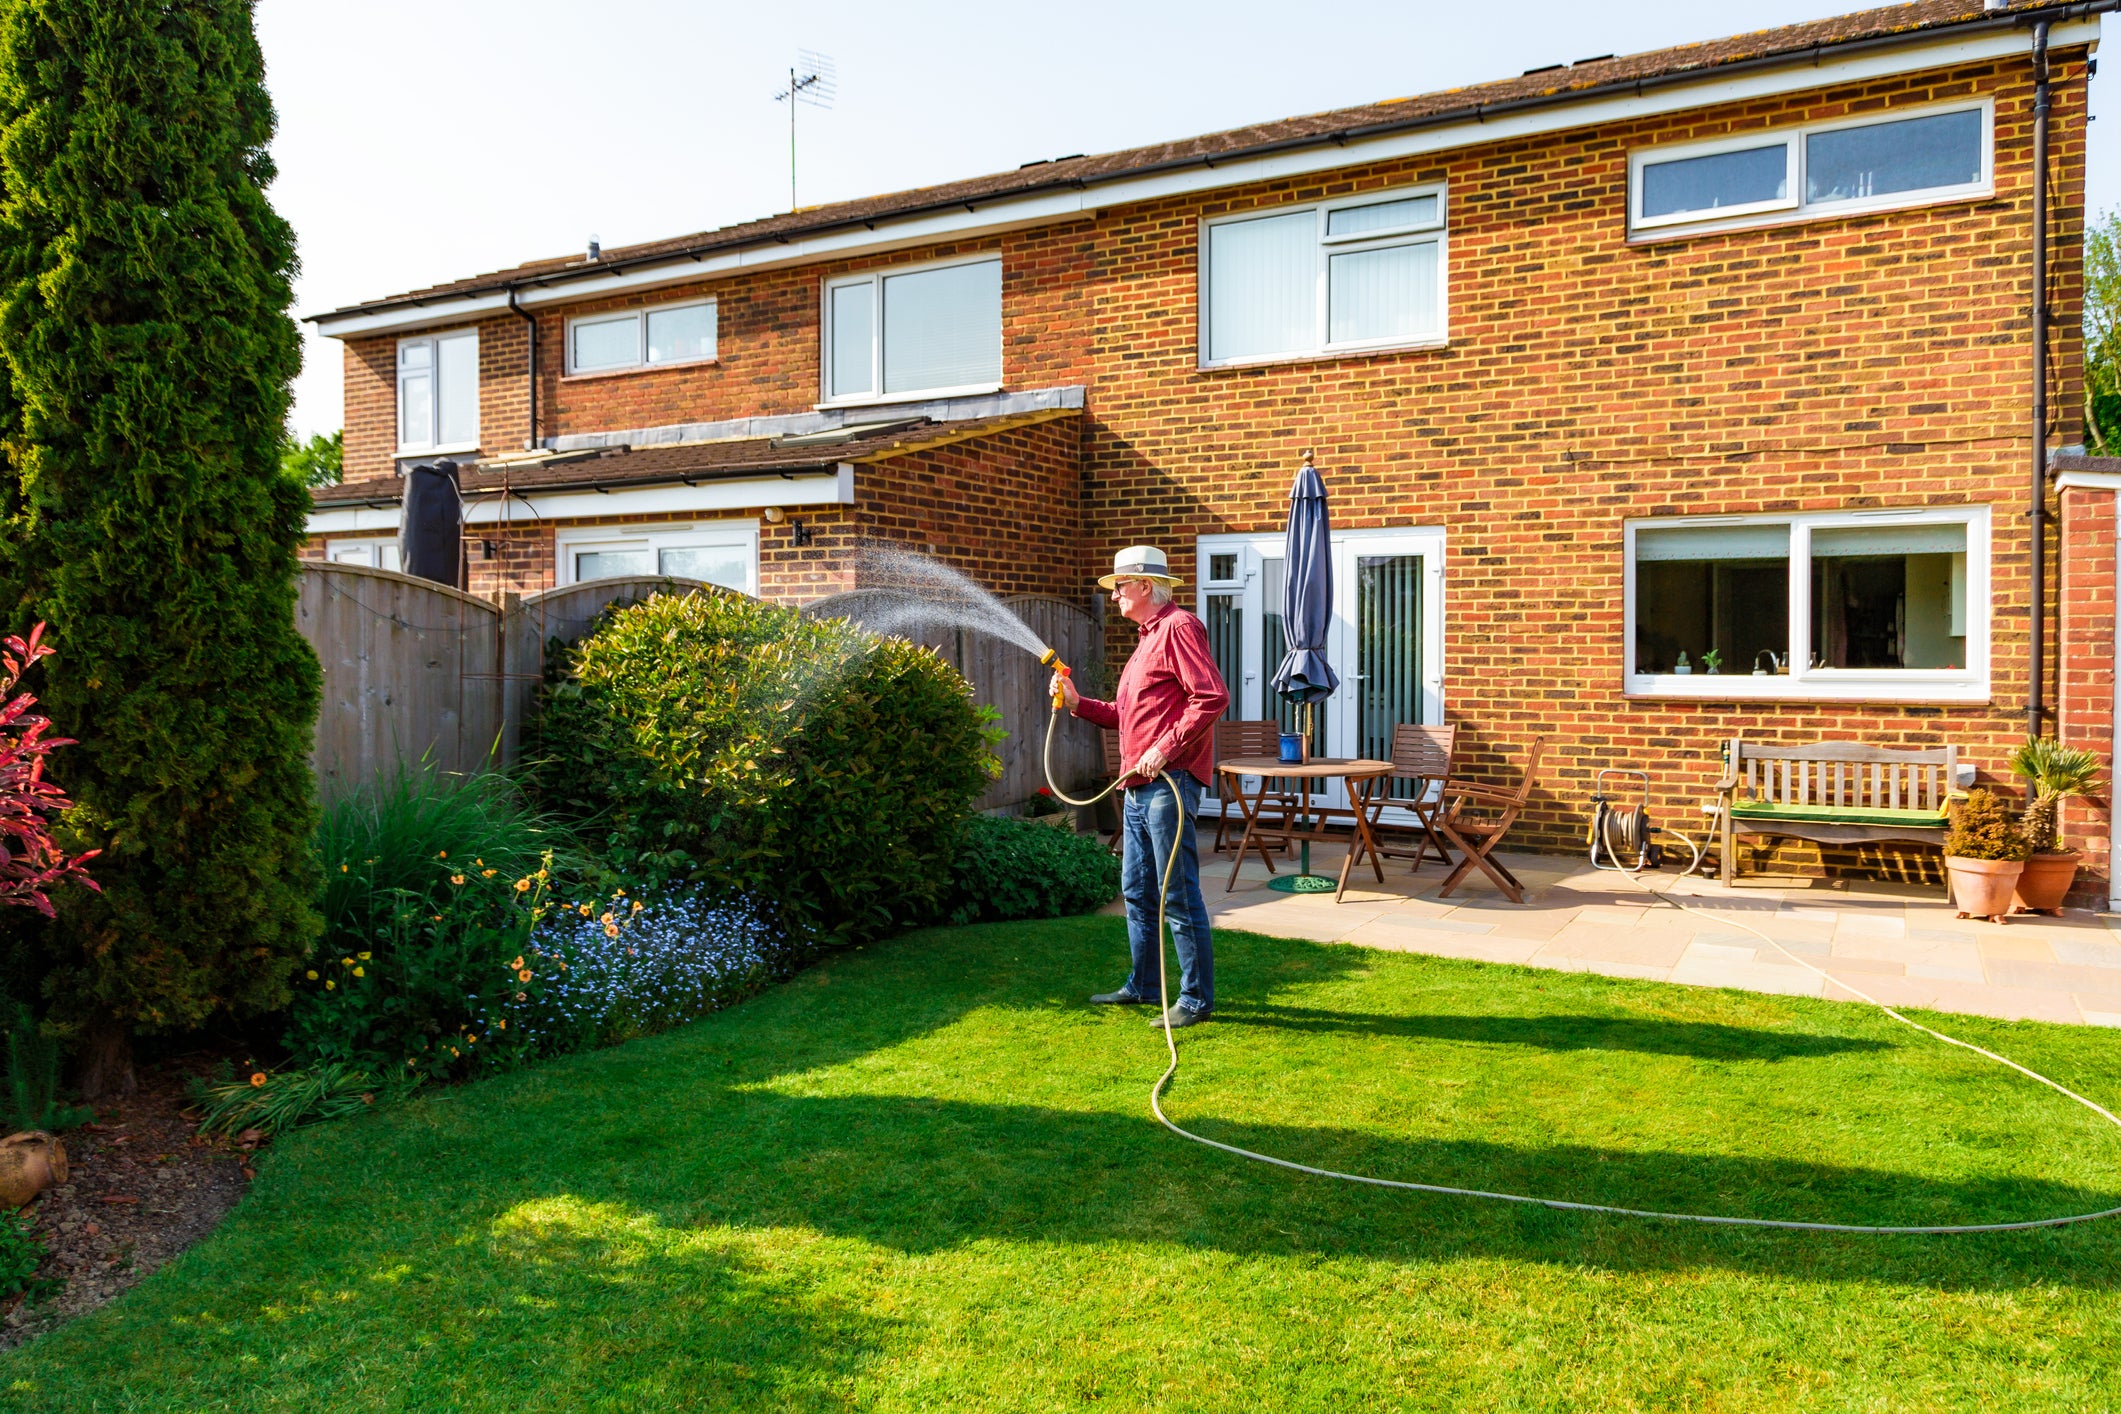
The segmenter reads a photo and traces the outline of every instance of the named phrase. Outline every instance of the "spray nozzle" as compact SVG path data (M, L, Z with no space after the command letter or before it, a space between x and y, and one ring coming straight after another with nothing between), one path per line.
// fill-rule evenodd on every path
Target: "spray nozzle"
M1072 669L1058 658L1057 650L1048 647L1040 657L1040 665L1050 667L1063 677L1072 676ZM1052 702L1053 708L1057 711L1063 708L1066 704L1065 694L1057 688L1053 693Z

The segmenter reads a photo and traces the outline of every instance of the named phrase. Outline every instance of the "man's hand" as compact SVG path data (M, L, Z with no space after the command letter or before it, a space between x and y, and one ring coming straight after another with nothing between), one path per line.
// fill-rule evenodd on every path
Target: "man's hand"
M1133 774L1146 779L1154 779L1163 771L1168 763L1165 754L1159 749L1151 747L1134 766Z
M1074 712L1080 700L1080 694L1074 686L1070 675L1055 671L1049 684L1049 696L1056 693L1060 695L1067 710Z

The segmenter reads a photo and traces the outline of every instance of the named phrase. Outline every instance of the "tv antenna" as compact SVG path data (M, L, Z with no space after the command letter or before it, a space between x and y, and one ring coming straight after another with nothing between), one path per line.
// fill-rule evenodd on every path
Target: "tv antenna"
M831 108L836 95L836 69L830 56L799 48L795 64L790 68L787 88L773 96L775 100L787 102L790 125L790 211L797 209L796 186L796 107L800 104L823 110Z

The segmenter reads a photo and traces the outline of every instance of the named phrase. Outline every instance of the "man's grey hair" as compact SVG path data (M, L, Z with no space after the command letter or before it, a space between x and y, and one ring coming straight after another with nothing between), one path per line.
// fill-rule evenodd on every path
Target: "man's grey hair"
M1164 582L1153 580L1149 581L1152 603L1157 606L1161 606L1171 603L1173 599L1172 587Z

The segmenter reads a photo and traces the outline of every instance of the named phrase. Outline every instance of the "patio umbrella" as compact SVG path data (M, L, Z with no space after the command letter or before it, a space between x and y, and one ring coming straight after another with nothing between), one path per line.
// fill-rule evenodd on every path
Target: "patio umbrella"
M1330 550L1330 532L1326 491L1307 451L1289 495L1290 511L1285 537L1283 619L1287 651L1271 683L1286 698L1308 704L1332 695L1340 679L1326 658L1325 643L1331 621L1334 589Z
M1307 450L1289 495L1290 509L1285 541L1283 600L1283 625L1287 651L1272 679L1272 686L1287 699L1305 704L1304 738L1311 739L1311 705L1335 692L1340 679L1325 655L1325 647L1332 616L1334 590L1326 490ZM1310 874L1308 839L1302 845L1300 872L1285 885L1278 878L1271 883L1292 892L1334 888L1334 881ZM1305 787L1306 825L1309 790Z

